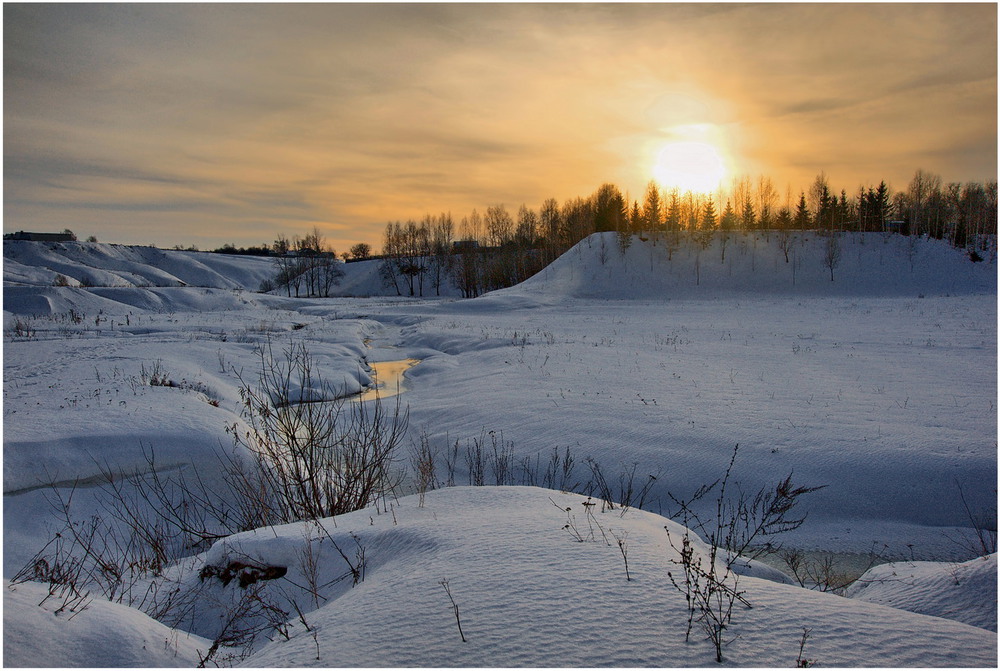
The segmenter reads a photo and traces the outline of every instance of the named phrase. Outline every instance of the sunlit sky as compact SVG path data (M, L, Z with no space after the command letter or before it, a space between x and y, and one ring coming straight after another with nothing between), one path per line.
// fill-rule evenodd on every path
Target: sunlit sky
M360 241L379 247L386 222L451 211L455 219L501 202L514 214L522 202L535 209L547 198L585 197L609 181L640 201L649 179L670 180L671 168L660 163L665 147L708 146L709 155L687 159L716 166L727 186L734 175L769 176L781 195L805 189L821 171L838 191L885 181L903 190L917 168L940 174L945 182L997 179L997 6L993 4L266 4L70 5L6 3L4 9L4 230L72 231L108 242L213 248L229 241L241 246L273 241L277 233L300 234L317 225L339 252Z

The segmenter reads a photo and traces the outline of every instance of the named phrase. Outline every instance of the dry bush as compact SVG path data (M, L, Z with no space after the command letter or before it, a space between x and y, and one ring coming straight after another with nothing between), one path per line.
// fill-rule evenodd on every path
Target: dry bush
M761 541L765 541L767 547L776 547L768 540L775 535L796 529L804 522L805 516L796 517L791 514L801 497L822 487L795 487L790 475L771 489L766 487L751 496L741 491L734 499L727 498L727 491L739 448L736 444L724 476L715 482L698 489L690 499L683 501L669 495L680 509L672 516L683 524L684 532L678 542L667 529L669 544L680 556L670 561L681 567L681 575L668 574L671 584L685 596L688 609L686 641L696 623L713 644L719 664L723 661L723 648L737 638L731 632L730 624L737 602L748 609L752 606L739 589L739 575L732 569L740 556ZM707 497L715 491L714 517L707 517L694 508L695 503ZM708 547L707 556L696 551L694 539L696 532L700 532Z
M226 427L235 439L232 451L220 451L220 478L204 479L200 469L158 463L153 450L144 448L146 463L130 473L99 466L103 485L97 498L98 513L83 522L71 516L72 492L66 496L52 486L53 505L61 525L51 541L11 580L49 583L50 596L62 600L61 610L85 607L91 589L109 600L128 604L173 627L204 607L202 590L183 589L177 576L166 570L180 560L208 549L214 542L238 532L302 520L317 520L356 510L377 502L391 491L401 476L392 472L394 454L406 431L408 414L396 400L394 411L378 400L354 403L340 397L314 373L312 361L304 347L292 344L277 361L269 346L260 348L259 384L242 387L244 428ZM220 661L219 655L244 654L262 632L279 631L289 615L241 576L241 600L225 613L223 625L203 663ZM349 567L340 577L315 576L309 592L319 598L319 589L349 577L356 586L364 577L367 560L358 536L353 556L324 531L316 546L331 545ZM141 375L145 384L156 384L168 379L158 361ZM286 567L263 567L277 570L271 577L282 577ZM333 401L310 403L319 395ZM312 390L306 399L299 390Z
M263 488L275 515L283 522L328 517L364 508L393 490L401 478L393 469L396 450L403 439L408 425L408 410L402 409L398 395L394 408L387 408L379 398L369 402L350 402L315 371L312 359L303 345L291 343L278 360L269 341L259 349L260 369L257 385L242 384L240 391L243 418L248 428L241 430L236 424L228 428L236 446L246 448L252 463L249 474L238 473L230 480L242 499L254 499Z

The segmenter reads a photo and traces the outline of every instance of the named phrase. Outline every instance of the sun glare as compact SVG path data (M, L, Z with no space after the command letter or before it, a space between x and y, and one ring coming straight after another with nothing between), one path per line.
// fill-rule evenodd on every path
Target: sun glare
M658 152L652 175L662 186L700 193L709 193L715 190L725 177L727 172L724 160L715 146L706 142L694 141L680 141L667 144Z

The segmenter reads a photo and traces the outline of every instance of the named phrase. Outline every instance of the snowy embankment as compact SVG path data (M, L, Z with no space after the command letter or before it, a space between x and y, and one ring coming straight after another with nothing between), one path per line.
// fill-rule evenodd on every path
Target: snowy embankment
M909 564L901 558L967 560L971 527L964 501L978 514L996 503L996 262L976 263L940 242L888 236L843 236L832 283L819 236L790 245L787 265L776 235L732 236L724 253L719 239L708 247L635 241L623 254L614 235L593 236L521 286L468 301L381 298L293 299L249 293L267 270L258 259L178 252L149 258L156 270L129 269L132 276L177 278L190 286L54 287L52 259L40 253L13 263L5 242L4 445L4 578L11 579L60 527L50 503L71 498L75 520L101 513L101 476L136 470L188 474L219 482L219 448L233 444L226 428L240 423L240 386L256 380L262 346L304 343L322 375L346 393L372 384L371 361L416 357L422 362L407 371L410 441L397 459L403 468L422 432L438 450L440 484L444 447L495 431L513 448L515 484L527 484L529 466L571 448L577 464L571 481L587 482L586 457L594 457L613 481L634 464L637 485L656 472L647 510L670 514L669 493L684 497L723 474L735 443L741 444L733 480L750 493L794 472L796 484L827 487L804 498L807 524L784 540L790 548L865 553L876 541L896 566L873 569L857 584L855 600L743 575L738 581L753 609L736 608L724 654L728 665L794 666L805 626L810 632L801 655L821 665L996 666L996 559ZM219 614L250 591L197 576L202 568L257 564L283 568L284 575L255 585L290 623L261 633L244 665L347 666L677 666L714 664L714 652L697 625L686 645L686 602L666 575L679 567L664 527L680 528L650 511L587 513L582 496L526 487L455 487L429 492L423 508L413 496L316 524L289 525L219 540L207 553L177 565L155 584L190 607L168 612L91 602L83 611L58 613L60 598L43 601L37 585L8 586L5 593L5 664L52 664L55 648L61 665L194 665L219 633ZM231 262L235 288L186 270L189 258ZM363 549L366 576L310 590L311 575L324 584L345 573L334 539L353 561ZM373 288L371 267L347 264L365 290ZM462 451L454 475L460 486L472 478ZM142 259L146 251L107 245L121 259ZM468 643L463 643L443 580L447 579ZM629 574L616 541L627 533Z
M653 299L701 299L713 297L788 296L812 297L825 296L929 296L997 292L997 269L995 261L972 263L967 254L944 241L890 234L862 233L839 234L833 237L836 253L831 255L829 238L814 230L784 234L773 232L717 234L703 246L686 237L673 239L668 234L644 242L635 237L622 254L615 234L592 235L524 283L504 291L539 296L636 300Z
M997 553L960 563L942 562L897 562L874 567L868 571L845 592L848 597L928 615L951 619L993 631L997 631Z
M150 247L80 242L52 242L4 241L4 286L52 286L60 274L69 286L112 287L196 287L257 290L261 281L274 275L274 261L268 258L161 249Z
M211 642L169 627L130 607L97 598L89 601L79 612L56 612L62 604L60 599L49 596L48 586L42 583L28 582L12 585L4 579L3 661L4 667L60 668L127 667L135 668L164 667L189 668L197 666L199 659L198 652L207 650Z
M226 616L253 589L254 598L291 614L288 626L240 663L247 666L530 667L713 666L715 653L696 626L690 643L685 643L687 611L683 594L672 586L666 572L678 572L678 553L671 547L667 531L678 543L684 529L657 515L637 510L588 513L583 496L525 487L459 487L428 492L423 508L415 495L391 502L388 509L367 509L322 522L325 531L306 522L242 534L220 541L186 570L176 569L177 602L198 604L178 618L177 626L195 634L178 633L166 642L162 630L144 634L149 621L139 613L117 620L114 631L91 625L105 607L85 610L73 619L51 613L55 605L38 607L8 593L5 621L29 620L35 628L12 647L10 661L45 661L52 629L68 642L70 626L79 619L81 647L65 647L60 663L71 665L126 660L120 642L111 654L94 651L126 632L164 650L161 657L146 656L147 664L170 663L169 652L195 649L206 655L208 641L219 635ZM737 584L752 608L737 605L731 626L735 640L723 650L728 666L794 666L799 658L824 666L995 666L997 634L970 625L743 576ZM242 588L235 579L224 585L215 575L227 567L285 568L284 576ZM332 544L337 543L350 559L363 547L366 563L364 579L352 588L350 579L329 585L349 569ZM804 628L810 631L800 656L799 646ZM625 538L625 557L616 543Z
M273 279L277 271L274 258L176 250L102 243L66 242L4 241L4 309L16 315L47 315L74 311L115 313L132 308L156 311L193 311L209 309L237 309L249 303L245 292L257 292L263 281ZM369 260L340 265L345 274L330 293L335 296L396 296L395 289L385 286L379 271L381 260ZM460 297L460 291L447 282L440 290L441 297ZM427 285L425 292L427 298L436 295L435 289Z
M11 314L43 316L67 313L71 310L81 314L124 314L134 309L162 312L241 309L251 302L244 292L257 290L263 280L274 275L274 261L266 258L171 250L103 243L4 241L4 311Z

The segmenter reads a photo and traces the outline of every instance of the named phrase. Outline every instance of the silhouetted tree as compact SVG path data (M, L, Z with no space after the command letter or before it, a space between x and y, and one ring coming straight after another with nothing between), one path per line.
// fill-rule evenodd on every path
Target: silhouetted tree
M611 232L618 231L627 219L626 204L624 197L616 186L606 182L592 195L594 231L599 232Z
M371 255L371 246L366 243L357 243L350 248L349 253L351 258L356 261L367 260Z
M795 211L794 220L794 225L796 229L804 230L809 228L811 223L811 218L809 210L807 206L804 191L800 195L800 199Z
M642 208L642 230L647 232L656 240L663 227L662 219L663 219L662 205L658 186L654 180L650 180L647 185Z
M484 221L487 238L487 244L492 247L501 247L513 239L514 224L513 220L503 204L488 206Z
M727 199L722 215L720 219L719 228L724 231L731 231L736 229L739 224L739 220L735 212L733 211L731 203L729 199Z

